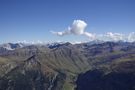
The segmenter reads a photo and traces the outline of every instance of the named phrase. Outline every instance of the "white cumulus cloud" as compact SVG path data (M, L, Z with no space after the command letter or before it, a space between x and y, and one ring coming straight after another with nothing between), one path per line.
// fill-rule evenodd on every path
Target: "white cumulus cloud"
M87 28L87 23L85 21L79 20L74 20L71 26L69 26L66 30L61 32L57 32L51 31L52 33L56 35L61 36L72 34L77 35L84 35L88 37L93 39L94 37L94 35L90 33L85 31L86 26Z
M122 41L120 40L124 41L133 42L135 41L135 32L132 32L128 34L115 33L109 32L102 34L95 34L87 32L85 30L87 26L87 23L85 21L81 20L74 20L72 24L65 30L60 32L56 32L52 31L50 32L52 33L59 36L63 36L72 34L75 35L82 35L87 36L92 42L92 40L96 40L111 41Z
M122 40L125 38L123 36L125 35L118 33L116 33L108 32L105 36L111 40L117 41Z
M135 32L131 32L128 36L128 41L133 42L135 41Z

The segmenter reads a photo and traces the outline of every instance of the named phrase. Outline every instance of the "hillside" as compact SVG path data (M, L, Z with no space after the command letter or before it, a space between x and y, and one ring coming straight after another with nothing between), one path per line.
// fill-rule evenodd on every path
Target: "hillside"
M28 45L21 47L20 46L14 47L14 50L9 50L5 48L1 47L0 48L0 90L75 90L73 89L80 90L135 90L135 45L134 43L122 42L110 42L94 43L90 44L90 42L88 43L74 44L66 43L50 45ZM15 44L18 45L20 44Z

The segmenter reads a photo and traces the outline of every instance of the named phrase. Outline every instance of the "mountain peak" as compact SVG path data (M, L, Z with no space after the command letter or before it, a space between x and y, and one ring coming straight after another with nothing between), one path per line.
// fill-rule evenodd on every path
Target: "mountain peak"
M0 45L0 47L2 47L8 50L14 50L18 48L22 48L24 45L21 43L7 43Z

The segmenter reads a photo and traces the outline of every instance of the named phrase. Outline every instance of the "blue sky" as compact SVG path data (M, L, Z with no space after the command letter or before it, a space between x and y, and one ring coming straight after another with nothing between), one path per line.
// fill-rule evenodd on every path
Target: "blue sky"
M13 42L26 40L27 41L35 41L39 40L44 42L49 41L76 41L89 40L84 36L78 36L72 35L61 37L59 37L50 33L51 30L56 31L61 31L65 30L68 26L72 24L73 20L80 19L85 21L88 25L86 29L87 32L94 33L103 33L110 32L127 33L134 32L135 30L135 0L0 0L0 43L7 42Z

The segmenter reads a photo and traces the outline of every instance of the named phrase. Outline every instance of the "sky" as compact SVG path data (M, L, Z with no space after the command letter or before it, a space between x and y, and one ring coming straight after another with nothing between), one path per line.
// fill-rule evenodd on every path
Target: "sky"
M81 20L86 22L87 26L84 30L91 33L101 34L109 32L116 33L121 33L126 34L131 32L135 32L135 0L0 0L0 43L11 42L26 41L30 42L35 41L49 42L60 41L88 41L89 39L83 35L76 35L72 34L63 36L59 36L51 33L50 31L56 32L60 32L65 30L71 25L72 25L75 20Z

